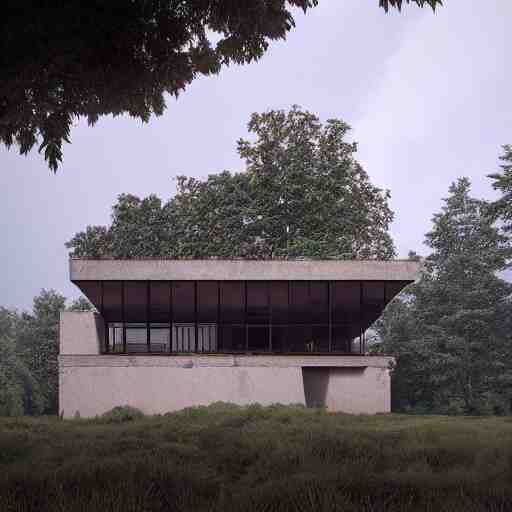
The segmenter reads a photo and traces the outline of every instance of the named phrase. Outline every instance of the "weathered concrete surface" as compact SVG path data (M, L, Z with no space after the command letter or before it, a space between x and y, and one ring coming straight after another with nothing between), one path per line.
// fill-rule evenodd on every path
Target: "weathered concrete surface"
M333 412L338 411L355 414L370 414L390 412L390 380L388 368L382 367L333 367L329 368L303 368L303 378L306 404L310 407L324 407Z
M60 413L65 417L72 417L78 412L81 417L89 417L101 414L118 405L130 405L138 408L148 414L169 412L191 406L206 405L218 401L224 401L243 405L257 402L263 405L269 405L273 403L304 403L304 393L301 368L241 367L202 367L186 368L159 366L131 367L68 367L62 367L60 372L59 405Z
M366 413L389 412L390 396L389 369L381 364L392 359L367 357L367 366L353 367L347 366L353 358L348 356L338 358L324 357L323 360L337 359L340 367L307 367L317 358L308 356L287 358L276 356L274 365L272 356L235 356L128 356L60 355L59 360L59 406L61 414L71 418L77 411L83 418L100 414L118 405L130 405L139 408L147 413L162 413L196 405L204 405L221 400L243 405L253 403L268 405L274 403L292 404L299 403L315 406L326 406L329 410L353 413ZM319 382L313 382L302 375L304 371Z
M388 368L393 358L384 356L377 356L295 355L245 355L223 354L202 355L198 354L182 355L131 355L127 354L86 356L61 354L59 361L62 367L154 367L159 366L183 368L206 367L259 367L298 368L361 367Z
M366 367L368 368L330 368L329 373L329 379L326 397L326 407L332 411L341 411L354 414L365 414L386 413L391 411L390 378L389 370L385 368Z
M327 260L295 261L267 260L263 261L251 260L179 260L157 259L111 260L105 259L70 259L70 277L72 281L91 280L378 280L415 281L419 276L420 264L409 260L374 261L348 260L343 261Z
M105 338L104 327L104 322L102 318L99 314L91 312L61 312L60 317L60 354L98 355L102 351Z

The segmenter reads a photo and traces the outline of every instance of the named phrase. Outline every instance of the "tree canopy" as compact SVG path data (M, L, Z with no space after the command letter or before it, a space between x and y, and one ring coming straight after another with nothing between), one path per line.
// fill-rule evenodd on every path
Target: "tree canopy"
M512 145L503 145L504 153L500 158L503 163L501 166L502 172L487 176L493 180L493 188L498 191L501 195L495 202L491 203L490 208L493 215L503 223L503 228L504 232L512 235Z
M89 311L94 308L84 296L80 297L71 303L70 307L66 307L66 298L53 290L42 290L38 296L34 297L32 312L20 312L0 307L0 415L15 416L19 415L56 414L58 410L58 361L59 341L58 336L60 311Z
M84 116L92 125L102 116L128 114L145 122L153 115L161 115L165 108L165 93L176 97L198 76L218 73L222 67L232 63L243 64L260 59L272 40L283 39L294 26L292 7L306 11L317 4L317 0L216 0L135 0L128 2L117 0L106 2L72 0L51 5L17 0L3 4L0 26L0 139L8 147L16 143L21 154L27 154L37 143L51 169L55 171L62 159L62 144L70 141L70 129L74 120ZM379 0L381 8L401 7L403 0ZM440 4L440 0L411 0L420 6Z
M355 158L356 144L345 140L350 127L341 120L331 119L322 125L316 116L295 106L289 111L276 110L252 115L248 126L253 140L238 140L238 151L245 164L245 172L232 173L225 171L202 180L182 176L178 178L178 191L165 205L154 195L141 199L133 195L122 194L113 208L111 226L88 226L85 231L76 234L67 244L73 257L172 257L177 258L238 257L263 259L278 258L373 258L386 259L394 256L394 246L388 231L393 214L388 205L389 193L372 185L367 174Z
M379 0L379 5L384 8L387 12L390 7L395 7L400 10L403 4L415 3L419 6L422 7L426 5L431 7L434 11L436 7L442 5L442 0Z
M393 397L395 409L413 409L419 412L452 412L481 413L510 412L512 405L512 286L498 277L497 273L505 268L510 252L507 238L497 229L486 202L471 197L469 180L463 178L450 186L450 193L441 212L434 216L432 229L426 236L426 243L433 250L426 260L424 273L420 281L410 288L408 298L396 301L387 309L379 326L383 352L396 355L397 363L393 376Z

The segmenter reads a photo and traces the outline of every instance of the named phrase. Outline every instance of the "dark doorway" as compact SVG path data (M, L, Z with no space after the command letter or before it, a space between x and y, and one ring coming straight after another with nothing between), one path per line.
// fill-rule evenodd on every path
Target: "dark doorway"
M326 399L330 372L330 368L307 367L303 367L302 370L306 406L312 408L320 408L326 406Z

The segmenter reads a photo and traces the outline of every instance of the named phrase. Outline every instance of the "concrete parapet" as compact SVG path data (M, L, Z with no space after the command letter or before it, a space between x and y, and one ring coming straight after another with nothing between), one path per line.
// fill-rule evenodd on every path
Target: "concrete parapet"
M63 354L60 358L60 367L154 367L159 366L183 368L206 367L296 367L302 368L309 367L315 368L328 367L360 367L389 368L393 358L385 356L341 355L250 355L220 354L202 355L198 354L182 355L141 355L119 354L107 354L93 357Z

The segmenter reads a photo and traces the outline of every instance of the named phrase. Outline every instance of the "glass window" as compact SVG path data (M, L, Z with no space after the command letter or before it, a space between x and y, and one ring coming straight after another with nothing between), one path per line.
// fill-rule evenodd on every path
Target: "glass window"
M278 353L287 352L288 350L287 336L288 332L288 327L281 325L273 325L271 330L272 336L272 352Z
M291 323L305 323L310 321L310 316L309 285L308 281L295 281L290 283L290 319Z
M247 281L247 323L257 323L264 324L269 322L269 288L267 282Z
M384 282L363 282L363 320L364 324L362 328L366 329L380 316L384 308Z
M190 323L174 323L172 329L172 352L183 352L187 353L196 351L195 325Z
M219 328L221 332L221 336L219 342L221 343L220 350L224 352L242 352L246 351L246 328L242 325L224 325Z
M119 352L123 352L123 325L120 321L116 323L108 323L107 325L108 347L107 351L113 353Z
M170 318L171 298L170 283L163 281L150 281L150 321L155 322L160 322L168 323Z
M352 281L337 281L332 283L332 323L346 323L360 320L359 319L360 309L360 282Z
M197 352L217 352L217 324L198 324L198 337Z
M170 348L170 331L169 324L165 323L150 323L150 351L153 353L164 353L169 352Z
M106 321L123 321L122 310L122 283L119 281L104 281L103 286L103 315Z
M315 325L312 327L311 346L311 352L329 352L329 329L328 325Z
M254 326L252 325L248 327L248 350L254 352L269 352L269 330L268 326Z
M312 329L310 325L290 325L288 332L288 351L293 352L311 352L312 344Z
M173 284L173 322L194 322L195 318L195 283L192 281L175 281Z
M369 307L382 310L384 302L384 282L363 282L363 305L365 309Z
M124 281L124 305L125 311L124 320L130 322L143 322L147 320L147 314L148 306L147 302L148 294L148 283L141 281Z
M217 322L218 306L218 285L216 281L197 281L197 290L198 296L197 300L198 306L198 321L203 322Z
M243 323L245 320L245 296L244 283L240 281L226 281L220 283L221 307L221 323Z
M328 307L329 309L328 294L328 282L312 281L310 283L310 311L312 323L329 323L329 314Z
M125 323L126 331L126 351L129 353L141 353L148 352L147 335L147 325L144 323Z
M282 281L269 281L270 293L270 304L273 324L284 324L288 323L288 282Z
M354 324L332 325L332 351L335 352L350 353L353 345L353 341L359 338L359 323Z

